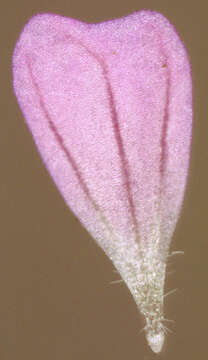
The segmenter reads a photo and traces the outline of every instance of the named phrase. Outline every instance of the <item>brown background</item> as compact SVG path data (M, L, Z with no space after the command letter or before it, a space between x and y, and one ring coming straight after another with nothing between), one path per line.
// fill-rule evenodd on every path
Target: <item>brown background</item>
M180 290L166 299L166 317L176 321L168 326L174 331L168 337L164 351L158 358L171 360L180 359L206 359L208 352L208 265L207 261L208 247L207 237L208 211L208 173L207 169L208 151L207 144L208 124L207 119L208 65L208 40L207 1L169 0L131 0L125 1L71 0L21 0L15 1L7 0L2 3L0 19L1 53L0 61L1 85L0 161L1 165L0 190L0 236L0 360L20 360L88 360L121 360L132 359L151 360L157 358L147 347L143 334L138 334L144 324L125 284L109 285L111 281L118 279L112 264L69 210L62 199L45 169L26 126L12 90L11 58L15 43L25 22L34 14L40 12L50 12L91 22L97 22L124 15L144 8L160 11L175 25L185 43L190 55L193 72L195 117L190 175L182 214L175 233L172 250L185 250L185 255L173 258L168 269L177 271L167 277L166 292L176 287Z

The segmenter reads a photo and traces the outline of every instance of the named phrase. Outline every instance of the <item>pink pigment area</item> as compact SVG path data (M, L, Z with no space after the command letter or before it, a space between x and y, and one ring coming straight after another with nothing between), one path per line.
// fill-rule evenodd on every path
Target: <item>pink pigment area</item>
M13 58L14 89L22 110L44 162L66 202L92 235L103 244L106 228L116 236L129 242L136 241L150 242L155 240L149 238L153 228L159 226L161 237L161 245L167 247L178 217L183 198L188 168L191 135L192 103L190 67L185 50L173 26L160 14L147 11L142 11L126 17L98 24L88 24L56 15L46 14L34 16L25 27L18 41Z

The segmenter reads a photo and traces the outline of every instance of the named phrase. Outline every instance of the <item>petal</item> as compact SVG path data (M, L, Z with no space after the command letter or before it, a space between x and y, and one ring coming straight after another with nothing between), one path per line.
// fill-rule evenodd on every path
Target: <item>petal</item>
M17 43L13 57L13 81L15 94L45 164L68 205L111 259L126 282L138 306L146 319L146 331L148 341L154 352L160 352L164 341L163 312L163 295L166 261L170 242L181 208L188 170L192 122L192 99L190 65L183 45L172 25L160 14L148 11L142 11L123 18L105 22L100 24L88 24L56 15L44 14L33 17L25 27Z

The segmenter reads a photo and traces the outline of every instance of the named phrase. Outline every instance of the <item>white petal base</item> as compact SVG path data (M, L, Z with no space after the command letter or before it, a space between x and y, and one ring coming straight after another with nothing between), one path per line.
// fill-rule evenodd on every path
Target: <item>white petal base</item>
M153 352L158 353L160 353L163 347L164 342L165 338L164 333L162 332L160 333L151 335L150 333L146 334L147 341Z

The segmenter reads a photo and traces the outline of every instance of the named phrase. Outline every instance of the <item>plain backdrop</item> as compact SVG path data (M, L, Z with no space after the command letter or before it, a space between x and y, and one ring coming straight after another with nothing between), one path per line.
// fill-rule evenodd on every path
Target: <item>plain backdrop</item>
M78 0L9 0L1 2L0 23L0 40L1 48L0 65L1 83L0 162L1 166L0 187L0 360L126 360L151 360L157 358L172 360L185 360L206 359L207 354L208 314L208 264L207 260L208 246L207 235L208 213L208 147L207 143L208 123L207 119L208 73L208 24L207 17L208 5L207 1L175 0L139 0L118 1ZM165 313L167 318L175 320L174 324L167 324L173 332L168 336L163 353L158 356L154 355L147 346L143 333L139 333L144 323L126 286L122 283L111 285L111 281L119 279L110 261L75 217L68 209L43 165L23 118L12 90L11 58L14 47L22 28L31 16L40 12L50 12L79 19L88 22L98 22L113 18L120 17L140 9L151 9L161 12L175 25L188 50L192 65L194 93L194 125L190 174L182 213L175 232L171 250L184 250L184 256L173 257L168 266L169 272L166 283L166 291L178 288L177 292L167 297L165 304Z

